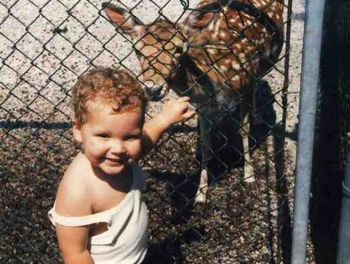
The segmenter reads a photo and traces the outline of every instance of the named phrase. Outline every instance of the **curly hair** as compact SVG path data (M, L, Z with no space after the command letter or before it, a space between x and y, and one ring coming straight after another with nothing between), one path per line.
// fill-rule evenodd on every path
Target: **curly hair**
M76 122L79 127L86 122L86 115L88 112L88 101L101 101L108 104L112 107L114 113L121 113L131 111L133 111L138 108L141 108L143 114L146 108L147 100L146 96L139 82L126 71L124 70L117 70L110 68L105 68L99 67L88 72L80 77L72 89L72 100L73 116Z

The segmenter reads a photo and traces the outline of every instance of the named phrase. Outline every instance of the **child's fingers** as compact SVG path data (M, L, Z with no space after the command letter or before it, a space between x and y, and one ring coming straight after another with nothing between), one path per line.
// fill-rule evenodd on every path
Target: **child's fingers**
M195 110L194 106L190 104L191 103L184 101L186 102L180 102L182 103L178 105L184 114L184 112L192 111L195 112Z
M189 119L195 115L197 113L194 111L187 111L187 112L183 114L183 118L188 119Z
M179 97L178 100L180 102L186 102L190 101L190 97L186 96L182 97Z
M183 116L190 117L196 114L196 112L193 107L193 106L188 103L187 102L187 107L186 105L185 109L183 113Z
M188 104L188 110L191 111L196 112L196 110L195 106L189 103Z
M184 104L189 106L190 109L191 107L192 106L190 102L191 98L187 96L183 97L179 97L177 100L177 102L174 102L180 104L180 103L184 103Z

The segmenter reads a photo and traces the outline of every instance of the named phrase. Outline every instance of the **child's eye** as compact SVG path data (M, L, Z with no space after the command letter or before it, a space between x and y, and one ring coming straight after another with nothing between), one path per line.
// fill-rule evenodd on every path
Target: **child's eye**
M97 137L102 138L107 138L110 136L107 134L98 134Z
M129 141L136 140L140 139L141 136L138 134L134 134L136 135L128 135L124 138Z

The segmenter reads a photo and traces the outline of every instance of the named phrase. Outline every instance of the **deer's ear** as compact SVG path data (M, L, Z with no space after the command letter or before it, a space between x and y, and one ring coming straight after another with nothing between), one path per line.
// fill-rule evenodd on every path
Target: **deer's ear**
M116 25L124 32L133 36L137 35L142 28L143 28L142 23L139 19L138 19L132 14L125 9L116 6L112 4L106 2L102 4L102 10L104 11L111 22Z
M214 13L212 12L206 12L194 11L190 13L187 19L186 24L192 27L197 28L202 28L208 26L208 25L212 20L214 17Z

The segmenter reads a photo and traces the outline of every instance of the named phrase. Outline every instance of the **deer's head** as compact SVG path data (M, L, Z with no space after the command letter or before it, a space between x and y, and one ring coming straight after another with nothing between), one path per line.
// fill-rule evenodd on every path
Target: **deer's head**
M140 61L144 82L147 91L154 100L158 99L168 91L168 87L167 80L172 77L175 73L179 63L179 57L186 52L186 48L185 39L180 30L171 22L163 20L157 20L150 24L145 25L136 17L128 11L124 9L108 3L103 3L103 10L106 14L112 23L116 25L118 30L132 37L134 49Z
M277 59L283 43L281 29L283 22L283 0L259 0L225 1L224 7L220 1L208 0L201 0L197 10L192 11L182 24L175 24L166 20L157 20L150 24L145 25L130 12L124 9L108 3L103 3L103 10L114 25L122 32L131 36L133 41L133 46L139 58L146 88L153 99L160 97L161 93L169 89L168 85L178 71L179 67L186 64L186 70L191 71L193 67L199 71L192 83L196 82L199 76L205 75L215 87L223 87L228 86L235 90L248 86L251 80L264 73ZM193 63L184 63L188 57Z

